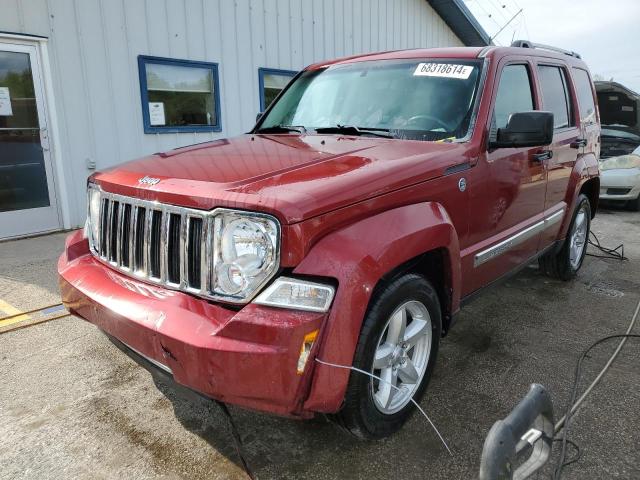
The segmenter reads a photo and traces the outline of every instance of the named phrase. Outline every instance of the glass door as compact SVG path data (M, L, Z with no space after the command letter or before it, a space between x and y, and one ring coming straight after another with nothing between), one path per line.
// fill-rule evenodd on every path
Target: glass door
M38 51L35 46L0 42L0 239L8 238L60 229L60 221L56 205L46 120L44 96Z

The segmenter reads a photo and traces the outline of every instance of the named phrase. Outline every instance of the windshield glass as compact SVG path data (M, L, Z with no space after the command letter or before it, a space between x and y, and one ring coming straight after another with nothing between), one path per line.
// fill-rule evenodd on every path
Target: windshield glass
M278 127L294 126L301 131L310 131L338 127L347 127L359 134L366 135L366 130L389 132L392 137L428 141L448 139L453 140L465 137L469 128L479 82L482 63L477 60L412 60L371 61L332 66L321 70L303 72L288 88L264 118L256 132L273 130ZM350 134L345 128L343 132L332 132Z

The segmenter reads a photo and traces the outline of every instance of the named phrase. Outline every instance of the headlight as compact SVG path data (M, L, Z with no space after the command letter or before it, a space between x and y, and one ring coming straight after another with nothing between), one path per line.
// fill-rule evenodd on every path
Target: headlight
M89 183L87 194L87 219L85 230L92 252L115 267L129 273L135 273L138 278L176 290L181 290L210 299L239 304L248 303L279 270L281 226L276 218L267 214L220 208L206 211L180 207L103 192L97 185ZM116 230L103 232L107 213L113 216L110 226ZM100 244L109 234L111 239L103 249Z
M222 210L220 214L216 217L214 237L214 266L215 270L213 286L214 294L224 296L233 297L239 300L247 300L276 273L279 262L279 240L280 234L278 221L270 216L226 210Z
M306 281L293 278L280 277L254 300L254 303L276 307L320 312L324 312L328 311L334 297L335 289L330 285Z
M607 170L618 169L625 169L640 168L640 155L630 154L604 159L600 161L600 166L603 171Z
M93 246L94 250L99 250L99 227L100 205L100 193L98 188L92 184L90 184L87 193L88 197L87 199L88 203L87 224L89 231L85 232L91 245Z

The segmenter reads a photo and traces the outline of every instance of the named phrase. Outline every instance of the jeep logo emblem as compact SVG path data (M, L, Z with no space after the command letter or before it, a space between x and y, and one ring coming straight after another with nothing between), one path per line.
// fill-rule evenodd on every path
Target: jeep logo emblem
M161 180L158 178L154 178L147 176L141 177L143 178L138 179L138 183L142 185L150 185L150 186L158 184Z

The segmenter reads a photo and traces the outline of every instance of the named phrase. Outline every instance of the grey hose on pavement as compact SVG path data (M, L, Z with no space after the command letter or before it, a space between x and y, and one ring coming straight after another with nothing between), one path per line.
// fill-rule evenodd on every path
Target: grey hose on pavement
M399 391L401 390L398 387L387 381L371 373L352 366L341 365L328 362L316 358L315 360L319 363L325 365L337 368L346 369L354 371L360 373L388 384L393 388ZM452 457L453 454L443 437L440 433L435 425L426 413L414 399L410 397L410 400L418 409L427 420L438 436L448 452Z
M600 381L616 358L626 342L628 338L622 338L616 349L598 375L571 408L568 414L572 416L593 389ZM631 321L625 333L627 336L633 329L640 310L640 302L639 300ZM565 415L555 424L554 431L556 434L563 428L566 421L567 415Z

